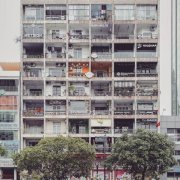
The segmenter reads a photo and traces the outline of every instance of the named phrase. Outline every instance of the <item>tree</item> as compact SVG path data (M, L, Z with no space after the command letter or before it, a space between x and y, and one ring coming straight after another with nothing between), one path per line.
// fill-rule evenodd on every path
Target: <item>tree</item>
M20 171L27 170L29 175L36 174L40 175L44 179L59 180L59 179L63 180L69 177L73 176L77 178L83 176L88 177L92 168L95 157L95 151L93 147L80 138L64 137L60 136L55 138L46 138L41 140L36 146L32 147L28 147L23 150L19 153L18 153L12 158Z
M1 145L0 146L0 156L3 156L7 154L5 153L7 153L5 148Z
M174 166L176 162L173 156L174 152L174 144L168 139L167 135L163 135L158 133L146 130L140 129L134 134L130 136L126 134L119 138L115 144L114 144L111 156L106 160L106 166L110 167L111 166L115 167L120 167L126 171L130 174L132 174L135 179L139 179L143 180L147 177L157 178L160 175L168 171L170 167Z

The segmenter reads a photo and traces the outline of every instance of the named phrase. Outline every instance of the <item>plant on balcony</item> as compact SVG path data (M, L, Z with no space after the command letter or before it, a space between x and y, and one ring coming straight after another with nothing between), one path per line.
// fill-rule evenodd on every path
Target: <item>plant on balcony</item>
M38 179L34 177L36 177L40 175L39 179L63 180L73 176L77 178L84 177L88 177L93 166L95 158L95 150L90 144L86 143L83 139L79 138L65 137L62 136L54 138L46 138L41 140L36 146L32 147L28 147L13 156L13 159L18 168L21 172L25 170L27 171L29 176L30 176L34 179Z
M128 173L132 175L136 180L144 180L148 177L159 179L159 175L160 175L168 171L170 167L175 166L176 162L173 156L174 152L174 143L169 140L167 136L159 133L140 129L134 134L130 136L126 134L119 138L113 147L112 154L106 161L106 166L116 168L120 167Z

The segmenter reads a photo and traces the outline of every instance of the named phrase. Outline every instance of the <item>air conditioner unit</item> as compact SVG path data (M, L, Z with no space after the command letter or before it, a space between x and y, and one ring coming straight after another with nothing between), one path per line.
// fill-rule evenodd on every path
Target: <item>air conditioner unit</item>
M157 26L155 25L151 25L150 28L151 33L152 32L156 30Z

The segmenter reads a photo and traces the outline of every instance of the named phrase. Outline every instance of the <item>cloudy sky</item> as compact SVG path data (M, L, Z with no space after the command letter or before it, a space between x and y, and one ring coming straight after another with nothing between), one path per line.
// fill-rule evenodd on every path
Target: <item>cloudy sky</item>
M20 54L19 50L20 44L15 42L15 40L20 34L20 25L19 27L20 21L20 0L0 0L0 61L20 61Z
M161 91L160 98L161 96L160 103L161 101L160 106L161 114L164 115L170 115L171 113L171 57L170 51L171 47L171 25L170 27L171 22L171 18L170 14L171 14L170 8L171 4L171 0L162 0L160 5L161 18L160 22L160 39L161 43L160 50L161 54L160 55L160 93ZM20 36L20 0L0 0L0 61L20 61L20 52L19 50L20 44L15 42L15 39Z

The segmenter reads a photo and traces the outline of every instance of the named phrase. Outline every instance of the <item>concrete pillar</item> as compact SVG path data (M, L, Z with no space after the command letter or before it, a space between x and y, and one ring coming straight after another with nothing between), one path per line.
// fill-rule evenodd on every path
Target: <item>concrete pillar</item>
M17 180L17 171L14 167L14 180Z

